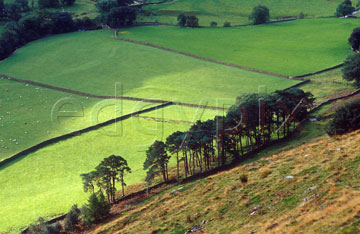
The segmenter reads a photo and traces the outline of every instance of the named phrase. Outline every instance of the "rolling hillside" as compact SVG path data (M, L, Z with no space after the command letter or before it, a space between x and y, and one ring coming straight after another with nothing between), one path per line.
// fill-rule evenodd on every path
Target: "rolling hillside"
M231 28L197 28L193 29L167 26L152 26L136 27L120 30L119 37L152 43L158 45L208 58L276 73L291 76L301 75L312 72L324 69L340 64L351 52L347 40L354 27L359 26L359 20L355 19L306 19L295 21L247 27Z
M199 22L201 26L210 26L210 22L215 21L221 27L226 20L233 25L247 24L249 23L248 16L251 14L253 7L260 4L269 7L272 20L274 20L285 17L297 17L302 12L309 18L329 16L333 16L339 3L344 2L341 0L294 0L290 1L286 0L267 0L263 1L259 0L180 0L174 1L170 0L165 4L144 7L144 10L152 11L152 15L147 19L165 23L176 24L176 18L179 13L193 14L198 16L200 20ZM354 0L352 2L356 5L358 1Z
M200 230L204 233L348 233L358 233L360 229L360 184L358 178L358 171L360 167L360 132L354 132L347 135L323 140L318 142L305 144L297 148L279 153L194 182L176 186L135 206L120 217L98 227L89 233L183 233L189 229ZM243 174L247 176L248 183L240 182Z

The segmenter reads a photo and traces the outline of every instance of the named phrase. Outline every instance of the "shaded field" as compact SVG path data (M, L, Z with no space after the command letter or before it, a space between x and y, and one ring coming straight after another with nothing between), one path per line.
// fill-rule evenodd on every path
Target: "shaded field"
M16 153L45 140L78 130L124 115L156 105L157 104L122 100L105 100L83 97L20 83L0 78L0 160L8 157Z
M250 92L257 92L259 88L266 89L270 92L276 89L283 89L299 82L285 79L246 71L240 69L219 65L164 51L153 48L115 40L111 31L101 30L98 31L82 32L59 35L33 42L21 48L10 58L0 63L0 73L10 75L18 78L45 83L57 86L100 95L114 95L116 89L117 94L142 98L156 99L185 102L195 104L199 104L201 100L213 106L217 104L217 99L234 99L239 95ZM16 69L19 65L23 69Z
M147 6L142 9L146 10L153 13L149 19L157 20L158 22L165 23L176 24L176 16L182 12L189 14L194 14L200 19L199 22L201 26L210 26L210 22L216 21L221 27L225 21L231 22L233 25L246 24L250 23L248 17L251 13L254 6L261 4L267 6L270 10L270 14L272 19L287 17L291 16L296 18L302 11L306 17L314 17L333 16L338 5L344 1L340 0L326 1L328 0L294 0L290 1L286 0L268 0L264 1L256 0L244 0L240 1L232 0L179 0L172 3L153 6ZM357 4L357 1L353 0L353 4Z
M2 208L0 212L0 233L11 229L17 229L34 221L40 216L49 216L65 212L75 203L82 205L89 195L83 192L81 179L79 175L90 171L104 158L113 154L122 156L126 158L133 172L126 177L126 183L130 185L138 183L143 180L145 173L142 168L142 164L145 159L145 151L154 140L164 140L170 134L177 130L187 130L188 125L162 123L136 118L131 118L110 126L59 142L30 154L0 168L0 185L2 189L0 195L0 204ZM174 165L174 158L170 163Z
M317 71L342 63L346 56L352 53L348 44L347 40L353 29L358 26L360 21L356 19L331 19L308 19L265 25L235 28L198 28L194 29L166 26L148 26L125 29L119 32L119 37L129 39L147 42L193 54L208 58L267 71L285 75L294 76Z

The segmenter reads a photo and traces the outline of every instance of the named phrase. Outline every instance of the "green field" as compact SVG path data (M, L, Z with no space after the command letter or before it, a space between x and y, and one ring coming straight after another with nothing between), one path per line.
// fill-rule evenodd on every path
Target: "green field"
M145 175L142 166L145 156L145 150L155 139L164 140L170 134L177 130L187 130L190 125L182 124L171 124L136 118L133 118L117 123L115 132L115 125L113 125L60 142L32 153L0 169L0 204L1 208L0 213L0 232L4 232L10 228L26 225L35 220L40 216L54 215L65 212L75 203L83 204L88 195L83 192L80 174L88 172L93 169L104 158L112 154L121 155L126 158L133 171L131 175L126 177L126 183L129 185L141 182ZM184 112L191 113L192 109ZM213 117L209 112L209 118Z
M335 97L334 94L344 92L344 91L355 90L355 87L351 85L351 82L348 82L343 79L341 69L338 69L310 77L308 77L311 81L311 82L301 86L302 90L311 92L317 99L316 102L321 102L327 100L332 97L333 98Z
M266 89L270 92L276 89L282 89L297 83L299 81L285 79L256 73L203 61L153 48L115 40L112 31L102 30L98 31L80 32L54 36L33 42L21 48L10 58L0 63L0 72L9 75L24 79L36 81L95 94L106 95L113 95L117 86L117 92L127 96L185 102L199 104L201 100L210 105L217 105L217 99L231 99L232 103L238 95L249 92L258 92L259 88ZM20 65L22 69L17 69Z
M210 26L210 22L215 21L221 27L225 21L231 22L232 25L249 24L248 16L251 14L253 7L260 4L267 6L270 10L270 14L273 21L279 18L292 16L293 17L297 17L302 11L306 17L314 17L333 16L337 7L344 0L294 0L290 1L286 0L267 0L263 1L259 0L243 0L239 1L235 0L180 0L176 1L168 1L171 3L153 6L147 6L142 9L153 13L148 19L151 20L155 20L161 23L177 24L176 19L177 15L183 12L189 14L195 14L199 19L200 26ZM356 4L356 0L351 1Z
M203 28L193 29L167 26L138 27L122 30L119 34L120 37L148 42L209 58L277 73L293 76L321 70L341 63L351 52L347 40L353 29L359 25L360 21L356 19L323 19L307 20L308 19L289 22L250 27L232 28Z
M149 108L155 104L149 103L142 103L133 101L119 100L107 100L84 97L24 84L0 78L0 154L0 160L1 160L29 147L48 139L91 126L110 119L137 111L143 108ZM65 111L69 113L62 113Z
M216 110L192 107L188 107L176 105L172 105L157 110L141 114L140 116L143 118L149 118L158 121L169 121L172 123L183 123L191 125L191 123L195 123L198 120L205 121L210 119L214 119L216 115L222 116L226 114L227 110Z

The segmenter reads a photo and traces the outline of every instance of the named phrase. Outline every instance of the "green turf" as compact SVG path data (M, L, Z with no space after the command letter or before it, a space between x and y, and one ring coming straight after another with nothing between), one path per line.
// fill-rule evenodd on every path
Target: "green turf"
M190 124L195 122L198 120L205 121L210 119L214 119L216 115L222 116L226 114L226 110L218 110L206 109L198 107L190 107L176 105L172 105L157 110L139 115L143 117L155 118L158 120L169 120L175 123L177 122L182 123L184 122Z
M20 78L37 81L81 91L104 95L114 95L115 87L117 87L117 92L127 96L177 101L199 104L201 100L211 105L223 102L224 97L233 103L238 95L249 92L258 92L259 86L263 91L266 87L268 92L285 88L298 83L298 81L265 75L203 61L185 56L145 46L115 40L112 31L102 30L98 31L80 32L54 36L33 42L21 48L10 58L0 63L0 72Z
M358 26L360 22L356 19L320 19L310 20L303 20L250 27L232 28L203 28L193 29L167 26L138 27L122 30L119 34L121 37L148 42L218 60L255 68L262 70L293 76L321 70L341 63L351 52L347 40L354 27Z
M306 17L314 17L333 16L339 3L343 2L343 0L290 0L240 0L242 1L234 0L177 0L172 3L160 5L143 7L144 10L152 12L152 16L148 18L156 19L158 22L176 24L176 16L182 12L189 14L195 14L200 19L199 22L201 26L209 26L211 21L218 22L219 26L222 26L225 21L229 21L233 25L246 24L250 23L247 17L251 14L253 7L259 4L267 6L270 10L270 14L273 21L278 18L291 16L296 17L302 12L304 13ZM358 2L354 0L353 3L355 4Z
M312 93L316 98L318 103L329 99L330 98L334 97L334 94L349 90L355 90L355 87L351 85L351 82L348 82L342 79L342 73L340 69L335 70L331 71L317 75L308 77L311 81L311 82L301 86L300 88L304 90L304 91L308 91Z
M128 185L141 182L145 175L142 166L145 156L145 150L155 139L164 140L170 134L177 130L187 130L189 125L163 123L136 118L117 123L117 134L113 135L115 124L99 130L90 132L74 138L51 145L16 161L6 167L0 168L0 204L1 208L0 213L0 233L12 228L18 228L35 220L40 216L46 216L66 212L74 204L83 204L88 195L83 192L80 174L88 172L93 169L105 157L115 154L125 157L133 171L125 180Z
M149 103L142 103L133 101L119 100L107 100L84 97L61 92L7 80L0 78L0 160L8 157L18 152L45 140L87 127L116 117L134 112L142 108L149 108L155 104ZM76 111L76 113L61 113L65 111Z

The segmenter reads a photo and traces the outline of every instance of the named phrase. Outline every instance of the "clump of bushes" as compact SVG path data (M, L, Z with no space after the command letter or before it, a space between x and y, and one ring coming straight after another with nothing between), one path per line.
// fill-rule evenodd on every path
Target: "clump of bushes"
M298 18L300 19L304 19L305 17L304 13L302 12L300 12Z
M356 27L358 28L353 29L353 31L351 35L348 40L350 45L352 46L352 50L357 51L359 51L360 43L360 27Z
M51 12L44 10L37 10L23 17L17 22L14 21L6 23L0 37L0 60L4 59L11 55L16 49L32 41L48 35L71 32L81 29L94 29L98 28L94 22L88 18L79 19L74 22L69 12Z
M86 205L82 207L82 212L84 216L84 223L86 224L97 223L103 219L108 215L110 211L110 207L109 203L105 200L105 196L101 193L98 195L94 193L90 197L87 204Z
M80 216L81 212L79 208L78 208L76 204L74 205L73 205L71 209L67 214L65 218L65 225L64 227L66 232L75 230L76 224L78 224L80 220Z
M348 81L353 81L355 86L360 87L360 55L359 53L355 53L357 54L351 55L344 61L344 64L342 69L343 75L343 79L347 80Z
M223 27L231 27L231 23L227 21L225 21L223 25Z
M181 27L190 27L192 28L199 27L199 19L194 15L187 16L182 13L183 14L179 14L177 18L178 21L178 25Z
M328 125L326 130L328 134L328 135L332 136L336 135L340 135L353 131L360 129L360 100L358 100L347 104L344 106L336 110L336 112L332 120L329 125Z
M38 233L45 234L58 234L61 232L62 228L61 224L58 222L57 222L54 224L46 224L45 218L39 217L37 222L35 224L31 224L29 227L28 232L31 234L40 234Z
M337 9L335 15L338 17L343 17L351 14L353 14L351 13L355 11L355 9L352 5L352 4L351 0L346 0L340 4Z
M218 22L212 21L210 24L211 27L217 27L218 24L216 23Z

